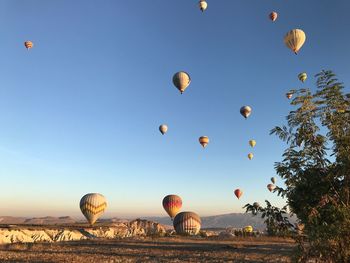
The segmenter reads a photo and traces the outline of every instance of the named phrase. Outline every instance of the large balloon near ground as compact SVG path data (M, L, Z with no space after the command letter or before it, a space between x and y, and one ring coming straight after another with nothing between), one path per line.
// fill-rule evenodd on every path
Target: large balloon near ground
M162 124L161 126L160 124L159 130L163 135L167 132L168 128L168 126L164 124Z
M33 42L29 41L25 41L24 44L27 49L28 50L33 47Z
M243 194L243 193L240 189L236 189L234 192L234 193L239 200L240 198Z
M249 106L244 106L240 108L240 112L241 114L244 118L248 118L250 115L252 111L251 107Z
M195 235L199 233L201 226L201 221L200 216L193 212L181 212L174 217L173 224L174 228L177 234L186 234Z
M303 30L299 29L293 29L286 34L284 38L284 42L288 48L290 48L296 55L305 42L306 38L306 36Z
M180 92L182 94L186 89L189 85L191 81L191 79L188 73L187 73L183 71L179 71L181 72L177 72L173 77L173 83L175 86Z
M173 219L180 210L182 206L182 199L177 195L168 195L164 197L162 203L163 207L170 217Z
M270 192L274 190L276 187L274 184L268 184L267 187Z
M200 0L199 3L199 7L202 12L204 12L207 8L208 5L206 1L204 0Z
M202 146L204 148L208 145L209 141L209 138L206 136L202 136L199 138L199 142Z
M276 21L277 17L278 17L278 13L276 12L271 12L269 15L269 17L273 22Z
M91 225L93 225L96 221L104 212L107 206L107 204L106 200L104 196L98 193L90 193L83 196L80 201L80 207L81 211Z

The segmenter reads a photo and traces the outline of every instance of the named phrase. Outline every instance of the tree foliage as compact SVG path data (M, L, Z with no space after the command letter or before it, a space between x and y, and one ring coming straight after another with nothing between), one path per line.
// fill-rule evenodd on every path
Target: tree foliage
M275 164L276 173L285 180L286 189L278 188L278 194L287 198L287 204L305 226L304 232L307 237L308 246L304 244L302 238L300 244L300 260L305 261L310 258L316 259L320 262L350 262L350 118L349 106L350 102L350 94L345 94L343 84L338 81L335 74L331 71L321 71L317 76L317 89L314 93L308 89L302 89L295 91L295 97L291 103L297 108L290 112L287 118L287 124L281 127L277 126L270 131L277 136L288 145L283 154L283 160Z

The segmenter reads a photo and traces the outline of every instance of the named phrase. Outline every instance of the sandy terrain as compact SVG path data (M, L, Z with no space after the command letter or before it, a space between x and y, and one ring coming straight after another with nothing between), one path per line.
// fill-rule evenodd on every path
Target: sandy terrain
M107 240L101 239L76 241L53 243L32 243L28 244L22 243L0 245L0 262L111 262L217 262L291 262L289 257L292 253L294 245L292 240L265 237L251 238L235 238L229 241L218 240L214 238L167 237L161 238L133 238Z

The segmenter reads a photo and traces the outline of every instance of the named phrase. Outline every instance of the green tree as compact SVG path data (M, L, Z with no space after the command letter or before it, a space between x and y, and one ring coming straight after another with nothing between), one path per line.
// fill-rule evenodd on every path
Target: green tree
M268 235L273 236L285 236L289 234L293 229L293 225L289 221L287 209L287 206L285 206L281 209L277 207L271 205L271 203L267 200L265 200L266 204L266 207L257 206L257 205L246 204L243 208L246 208L246 213L251 213L254 215L261 214L261 218L265 219L264 222L266 224L266 228Z
M278 126L271 130L271 134L275 134L288 145L283 154L283 161L275 163L275 168L278 175L285 179L286 189L276 188L278 194L287 198L287 203L292 212L296 214L299 219L305 226L304 230L307 240L299 239L300 260L305 261L312 258L319 262L350 262L350 160L350 121L349 102L350 94L344 94L344 86L337 79L333 71L323 71L316 75L317 81L317 90L313 93L307 89L294 90L296 96L291 103L297 108L287 116L287 125L280 127ZM308 245L303 244L306 240Z

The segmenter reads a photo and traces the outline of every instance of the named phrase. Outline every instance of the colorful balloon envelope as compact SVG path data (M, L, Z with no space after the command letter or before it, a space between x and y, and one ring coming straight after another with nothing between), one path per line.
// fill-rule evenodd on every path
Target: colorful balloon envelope
M289 100L290 99L293 97L293 93L292 92L288 92L287 94L286 92L286 96Z
M186 89L189 85L191 81L191 79L188 73L187 73L183 71L179 71L181 72L177 72L173 77L173 83L175 86L180 92L182 94Z
M208 145L209 141L209 138L206 136L202 136L199 138L199 142L202 146L204 148Z
M271 177L271 181L274 185L276 182L276 178L275 177Z
M93 225L96 221L104 212L107 207L107 203L105 197L102 195L98 193L90 193L83 196L80 201L80 207L81 211L91 225Z
M181 212L176 215L173 221L173 225L175 230L177 234L184 234L195 235L199 233L201 226L201 219L198 214L197 214L193 212Z
M270 192L274 190L276 187L274 184L268 184L267 187Z
M304 44L306 39L306 36L303 30L299 29L293 29L286 34L284 38L284 42L288 48L290 48L296 55L298 52Z
M278 14L277 12L271 12L269 15L270 20L274 21L273 22L277 20Z
M252 111L251 107L249 106L244 106L240 108L240 112L242 116L246 119L249 117Z
M168 126L164 124L162 124L161 126L160 124L159 130L162 134L163 135L167 132L168 128Z
M27 49L28 50L32 48L33 46L33 42L29 41L25 41L24 44Z
M235 195L239 200L240 198L243 194L243 193L240 189L236 189L234 192Z
M168 195L164 197L162 203L163 207L170 217L171 217L172 220L180 210L182 206L182 199L177 195Z
M244 232L247 233L252 233L253 231L253 227L251 226L245 226L243 229Z
M203 12L207 9L208 5L206 1L204 0L200 0L199 3L199 7L202 12Z
M256 143L256 141L255 140L251 140L250 139L249 144L251 147L255 147Z
M253 153L249 153L248 155L248 159L251 160L252 160L254 156Z
M305 81L307 78L307 73L303 72L304 73L300 73L298 76L299 80L303 82L305 82Z

